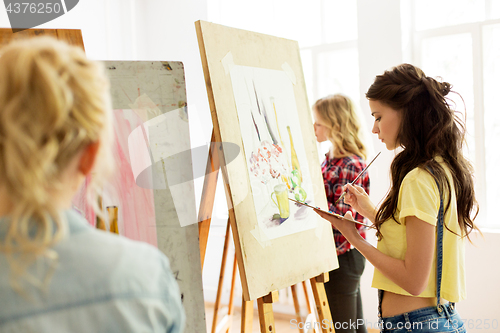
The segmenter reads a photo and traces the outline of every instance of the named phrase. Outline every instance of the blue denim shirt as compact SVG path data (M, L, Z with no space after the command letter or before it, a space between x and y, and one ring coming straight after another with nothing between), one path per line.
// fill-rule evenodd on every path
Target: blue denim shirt
M46 291L27 283L23 283L28 299L12 290L9 279L10 267L4 254L0 252L0 332L53 332L164 332L175 333L183 331L185 318L178 286L170 269L167 257L151 245L94 229L83 218L73 211L64 212L68 221L69 235L53 247L59 257L57 266ZM48 264L45 259L39 259L28 271L40 279L44 277L48 271ZM5 238L5 220L0 220L0 240Z

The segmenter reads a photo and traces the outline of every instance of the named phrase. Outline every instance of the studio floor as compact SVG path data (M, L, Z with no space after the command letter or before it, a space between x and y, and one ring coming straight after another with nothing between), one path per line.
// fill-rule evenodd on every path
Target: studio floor
M291 315L279 314L275 314L275 329L277 333L299 333L299 330L292 328L295 326L290 325L290 321L295 318ZM234 311L230 325L229 333L237 333L241 332L241 307L234 307ZM205 306L206 313L207 331L208 333L212 332L213 312L213 304L208 304L208 302ZM259 321L257 309L254 309L254 315L253 319L252 332L260 332ZM227 312L222 309L221 312L222 312L218 317L219 323L223 316Z
M299 330L293 319L295 319L294 315L290 315L279 313L275 313L274 317L275 321L275 329L276 333L303 333L303 331ZM229 333L241 333L241 307L235 307L230 326ZM205 305L207 328L207 333L212 333L213 309L213 304L207 302ZM254 309L254 313L252 329L252 333L256 333L260 332L259 321L257 309ZM224 313L224 309L221 309L222 315L219 315L219 324L224 315L227 311L227 309ZM380 331L374 329L368 329L368 333L375 333Z

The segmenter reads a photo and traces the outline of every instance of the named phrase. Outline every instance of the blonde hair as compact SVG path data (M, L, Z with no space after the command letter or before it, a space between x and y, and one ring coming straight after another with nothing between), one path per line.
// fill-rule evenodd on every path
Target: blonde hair
M326 96L316 101L313 107L318 116L319 123L329 129L327 137L333 144L331 152L332 157L340 158L348 156L353 154L366 159L367 155L367 149L360 138L361 134L361 129L360 122L352 102L348 97L340 94Z
M24 275L30 283L39 284L34 277L27 274L27 268L39 257L48 258L53 264L57 262L57 254L49 248L62 239L66 231L65 221L55 205L53 196L58 194L65 186L61 179L63 173L73 159L90 143L101 142L88 194L90 198L94 190L101 186L103 177L111 170L105 166L113 165L109 159L112 139L111 105L109 95L109 83L101 64L88 60L82 50L49 37L42 37L15 41L3 48L0 54L0 72L2 76L0 83L0 185L9 198L10 207L6 237L0 241L0 251L6 254L12 270L11 280L15 289L21 290L17 277Z

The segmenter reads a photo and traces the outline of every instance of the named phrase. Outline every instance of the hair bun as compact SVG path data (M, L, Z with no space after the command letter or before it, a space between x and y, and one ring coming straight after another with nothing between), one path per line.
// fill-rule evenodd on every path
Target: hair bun
M442 95L445 96L450 92L451 88L451 84L450 84L447 82L442 82L441 85Z

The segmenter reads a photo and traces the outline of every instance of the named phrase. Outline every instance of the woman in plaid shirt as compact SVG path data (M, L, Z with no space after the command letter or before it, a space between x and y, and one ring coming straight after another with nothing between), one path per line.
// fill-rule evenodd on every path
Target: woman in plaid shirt
M359 137L360 133L360 122L353 107L352 101L348 97L338 94L319 99L313 106L314 124L317 141L322 142L329 140L332 144L330 150L322 164L322 172L330 211L342 215L350 210L356 220L364 222L364 217L352 210L352 208L341 200L335 205L342 192L342 186L352 182L365 167L366 149ZM365 266L365 259L345 238L337 229L333 228L340 268L329 273L329 282L325 283L325 287L333 321L340 324L341 330L336 328L336 332L367 332L365 325L361 324L363 317L360 289L360 278ZM370 181L367 172L357 182L368 194ZM365 237L364 226L356 225L361 236Z

